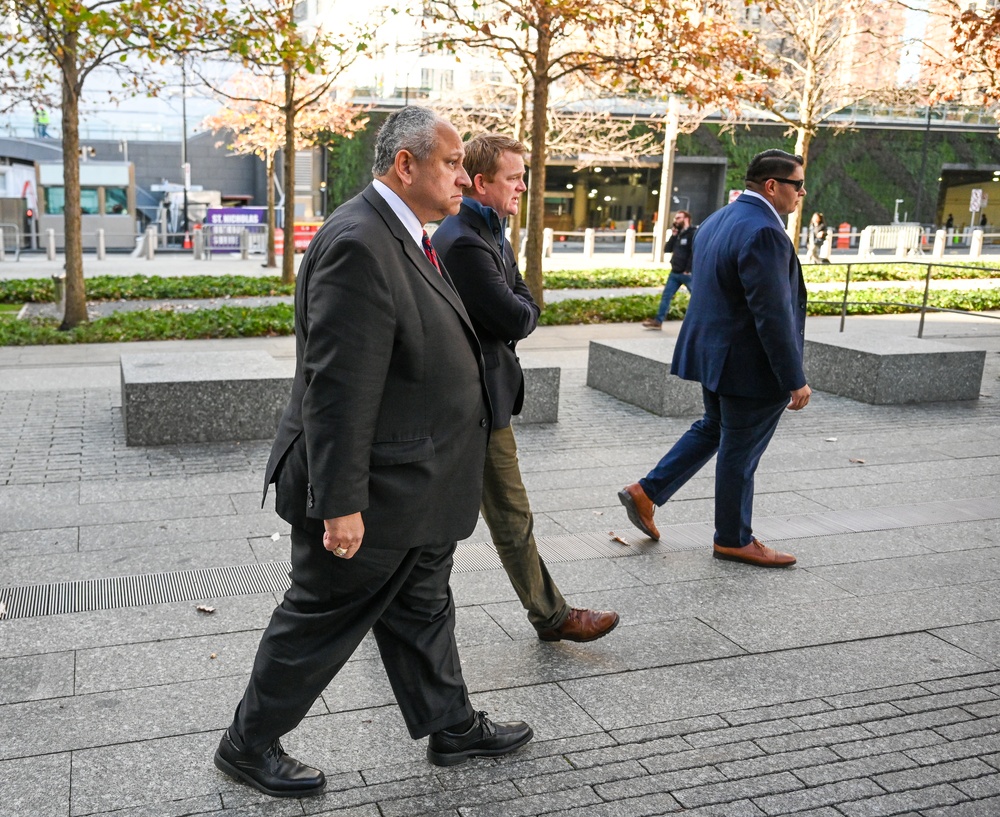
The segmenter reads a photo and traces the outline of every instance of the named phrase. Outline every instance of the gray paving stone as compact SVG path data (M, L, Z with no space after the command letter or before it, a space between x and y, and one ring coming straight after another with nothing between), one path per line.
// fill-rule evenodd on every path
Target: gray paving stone
M993 717L1000 714L1000 698L993 698L993 699L982 703L970 704L964 704L962 708L977 718Z
M870 736L870 732L860 725L847 725L797 732L770 737L756 738L755 742L767 753L793 751L798 749L825 746L836 743L864 739Z
M982 662L922 633L867 641L804 649L791 652L718 659L709 665L668 667L637 671L624 677L593 678L562 682L564 687L608 729L622 728L650 720L664 721L708 714L718 710L719 690L726 690L727 709L776 704L782 701L819 697L874 687L888 677L899 681L924 680L929 676L948 677L985 668ZM687 693L681 700L658 694L662 689L684 689ZM782 685L774 686L773 678L787 679ZM738 686L733 686L732 678L740 678Z
M249 674L261 635L255 630L132 644L78 651L76 657L75 691L78 695L230 676L246 678Z
M545 817L653 817L681 810L677 802L669 793L657 793L648 795L564 810L551 812Z
M782 772L773 774L718 783L713 783L673 792L674 797L686 808L750 798L756 800L766 796L803 788L803 783L789 773Z
M936 635L951 643L987 660L1000 654L1000 621L986 621L962 626L931 631Z
M960 708L953 708L934 710L877 721L864 724L870 732L880 736L916 731L931 728L948 738L943 729L948 729L947 725L970 720L972 716Z
M256 495L258 511L263 484L264 462L258 468L241 473L232 471L168 477L153 477L146 479L133 479L126 481L103 479L88 480L80 483L78 487L80 504L102 503L214 495L230 495L244 492ZM267 498L273 508L273 490Z
M703 616L704 621L751 652L773 649L790 649L847 640L868 639L929 629L943 622L957 625L992 617L1000 582L988 582L980 584L918 590L871 597L827 600L819 599L812 603L773 610L749 610L738 618L718 613Z
M920 684L906 684L897 686L879 687L858 692L824 696L824 701L835 708L850 708L877 703L891 702L903 710L905 701L927 695L927 690Z
M436 794L403 798L386 802L380 805L380 809L385 817L410 817L410 815L425 814L431 809L439 810L452 805L463 805L463 812L480 804L490 806L498 801L515 801L519 794L511 783L506 782L487 786L471 787L459 792L440 792Z
M138 547L126 550L103 550L80 553L47 555L24 555L6 559L4 580L12 585L44 584L148 573L168 572L251 563L257 559L244 538L206 542L173 542L170 547Z
M245 687L244 678L224 678L135 690L122 690L91 695L57 698L6 705L3 718L10 724L4 743L0 745L0 756L4 759L29 755L83 749L115 744L124 734L134 741L181 735L197 730L225 728L231 720L234 702L238 701Z
M954 783L990 774L993 770L990 766L974 758L969 758L919 768L874 775L872 779L888 791L901 791L926 787L940 783Z
M972 719L971 715L967 720L946 725L934 727L938 732L948 739L955 741L978 736L996 734L1000 733L1000 716Z
M952 781L955 786L961 791L968 796L975 799L984 799L988 797L1000 796L1000 775L996 773L970 780L958 782Z
M37 757L28 757L0 762L0 797L5 813L12 815L30 815L34 817L65 817L69 809L71 782L71 755L67 753L55 753Z
M940 808L926 809L922 812L923 817L995 817L1000 811L1000 796L974 802L965 802Z
M250 629L260 631L266 625L275 606L274 596L264 595L201 600L217 610L209 616L196 611L197 602L179 602L139 608L130 608L11 620L2 623L4 636L0 641L0 656L36 655L40 650L55 651L95 648L152 641L174 637L197 636L240 631Z
M0 532L0 554L4 559L27 555L43 556L53 554L73 553L78 550L79 531L77 527L68 527L64 528L48 528L37 530L6 532ZM5 577L4 582L8 581Z
M799 727L787 719L777 719L716 730L700 732L686 736L687 742L697 748L706 746L733 743L746 740L753 740L800 731Z
M787 718L794 719L798 717L831 711L831 704L819 699L795 701L775 705L768 707L760 707L732 712L722 713L721 717L731 725L736 726L781 718Z
M690 735L698 732L721 729L727 726L727 722L718 716L712 715L703 717L649 724L618 730L613 730L609 733L620 743L638 743L660 738L678 735Z
M945 784L917 790L888 794L848 803L839 804L838 808L848 817L881 817L885 815L895 815L908 809L923 810L945 805L952 805L967 799L962 793L950 785Z
M333 789L328 782L327 791L321 796L302 801L302 808L306 814L317 813L329 813L330 808L345 809L364 809L376 807L376 814L381 814L376 805L381 802L390 802L408 798L428 798L433 809L434 798L444 790L425 765L424 773L420 776L381 785L349 785L354 782L353 775L337 775L345 780L343 785ZM264 798L272 802L272 798Z
M905 712L913 713L959 706L969 711L969 705L984 701L991 702L1000 702L1000 698L987 690L983 689L966 689L955 691L909 698L895 702L896 707Z
M73 695L74 656L72 652L61 652L0 659L0 679L4 679L0 685L0 705L35 700Z
M189 517L223 516L234 515L235 511L228 496L194 496L179 498L153 499L87 504L58 504L54 506L39 506L38 501L20 510L3 521L5 531L77 526L105 526L116 523L133 523L142 524Z
M222 793L237 791L245 787L216 770L211 760L221 735L221 731L210 733L195 733L169 738L137 742L132 741L73 752L73 777L72 814L77 815L131 808L142 809L173 800L194 800L200 806L206 802L200 798L214 797L217 803ZM133 736L122 733L117 736L124 741Z
M533 775L529 777L516 777L512 778L519 791L526 795L557 791L582 786L593 786L620 781L632 781L636 778L649 778L648 772L640 765L633 761L628 761L584 769L574 769L566 760L553 758L553 763L548 765L546 773ZM639 792L628 789L633 796Z
M80 550L127 548L138 546L168 546L178 541L207 541L269 536L276 532L287 536L291 527L271 513L263 511L255 514L195 515L160 520L154 525L144 522L124 522L116 524L93 524L80 528ZM176 500L182 504L186 501Z
M566 789L553 793L546 793L521 797L517 799L503 802L494 802L470 806L462 806L460 811L464 817L519 817L523 815L535 815L555 810L555 808L580 807L599 804L601 800L590 786L581 786L570 789Z
M760 757L737 761L717 763L716 767L729 779L733 779L785 771L795 771L798 777L806 782L802 772L816 766L827 768L838 760L837 756L824 747L815 747L806 749L770 754Z
M1000 562L996 557L996 549L986 549L955 551L945 554L936 553L905 556L861 563L810 568L812 573L859 596L883 594L925 588L968 583L973 576L976 582L1000 580Z
M910 749L932 746L945 743L945 739L932 730L921 731L899 734L886 737L876 737L844 743L833 744L829 748L840 756L848 760L869 757L899 751L904 751L918 762L922 763Z
M920 683L928 692L944 692L981 687L988 687L993 684L1000 684L1000 671L994 670L978 673L967 673L936 679L929 679Z
M918 764L901 752L892 752L867 756L856 760L841 761L831 752L833 760L828 763L794 770L796 775L809 787L859 778L870 777L881 772L890 772L913 768Z
M803 716L791 718L792 723L797 727L804 730L815 729L847 724L863 724L868 721L893 717L903 714L901 709L889 703L882 703Z
M213 815L213 817L234 817L235 812L226 813L222 811L223 807L222 799L217 795L206 795L201 797L187 798L182 798L172 801L135 807L102 812L93 812L87 817L200 817L200 815Z
M754 802L769 816L836 804L839 808L843 803L882 794L884 790L869 780L848 780L775 795L755 798Z

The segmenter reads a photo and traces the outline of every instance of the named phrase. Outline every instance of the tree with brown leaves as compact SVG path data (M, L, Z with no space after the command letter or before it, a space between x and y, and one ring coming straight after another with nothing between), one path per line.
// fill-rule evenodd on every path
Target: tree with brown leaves
M530 111L530 165L525 279L535 299L542 304L542 241L545 165L548 153L550 93L576 74L609 93L624 95L640 93L681 94L691 106L730 103L746 92L743 81L748 71L767 72L759 62L752 38L734 26L727 8L717 0L559 0L497 0L469 5L461 0L425 0L424 11L425 43L489 54L503 61L523 91L525 111Z

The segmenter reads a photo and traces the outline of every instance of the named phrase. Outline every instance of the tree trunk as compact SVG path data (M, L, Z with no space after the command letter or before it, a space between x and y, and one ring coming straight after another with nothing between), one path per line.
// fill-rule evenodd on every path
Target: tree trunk
M60 330L68 330L88 320L82 257L82 237L80 192L79 89L77 58L77 32L66 33L64 44L65 49L61 59L62 91L63 164L64 206L65 310Z
M542 260L544 217L544 198L546 175L547 110L549 87L548 67L551 36L547 26L539 25L535 57L535 68L533 72L530 175L529 180L526 261L524 278L532 296L540 307L544 309Z
M527 109L529 93L529 89L526 76L522 73L518 83L517 105L515 115L514 138L523 144L527 141ZM510 241L515 253L515 257L519 256L521 240L521 212L510 222ZM525 207L528 200L524 200Z
M283 182L285 202L283 223L284 231L284 248L282 264L282 283L291 284L295 282L295 249L294 226L295 204L295 141L294 118L295 114L294 99L294 76L292 68L286 64L285 71L285 94L284 101L285 137L283 149Z
M793 212L788 215L786 231L798 251L800 244L799 240L801 228L803 221L803 209L808 198L808 194ZM803 157L803 171L807 171L809 149L812 137L812 133L808 128L800 126L796 128L797 136L794 153ZM808 177L805 188L808 192Z
M267 256L266 267L272 269L277 267L275 244L276 223L275 208L275 153L269 149L265 154L267 194Z

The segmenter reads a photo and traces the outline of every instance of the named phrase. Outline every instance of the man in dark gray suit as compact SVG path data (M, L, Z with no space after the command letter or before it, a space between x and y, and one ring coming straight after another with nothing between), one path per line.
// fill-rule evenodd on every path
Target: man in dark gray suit
M796 250L786 233L782 218L795 210L805 195L803 158L774 148L754 156L746 171L746 190L735 201L707 218L694 240L693 277L697 282L674 351L671 373L702 384L705 413L645 477L618 492L632 523L652 538L660 538L652 517L656 506L662 505L716 454L714 557L769 568L790 567L796 558L766 546L752 534L752 514L755 470L785 410L800 410L808 404L811 393L803 368L803 356L806 292Z
M295 728L369 631L373 632L392 687L412 738L429 735L428 758L437 765L453 765L473 756L499 756L525 745L533 733L525 723L494 723L470 705L454 636L454 606L448 582L456 542L474 529L491 416L478 343L462 303L428 241L423 224L456 212L469 179L463 168L463 147L456 129L425 108L404 108L388 118L377 136L372 185L336 211L315 236L301 264L295 298L296 368L290 401L281 420L266 471L265 487L275 481L277 513L292 525L291 584L262 637L249 684L215 755L215 764L226 773L272 796L307 796L323 791L324 774L285 755L278 738Z
M533 533L533 517L518 466L516 443L510 419L520 411L524 395L524 378L516 352L516 343L535 330L540 312L517 268L515 253L504 235L505 219L518 213L520 197L524 190L524 146L514 139L496 134L483 134L466 143L466 169L471 181L459 213L445 219L432 241L451 273L481 343L486 367L486 382L493 410L493 429L487 450L481 510L502 563L531 623L543 641L592 641L609 633L620 621L616 612L571 608L560 593L538 553Z

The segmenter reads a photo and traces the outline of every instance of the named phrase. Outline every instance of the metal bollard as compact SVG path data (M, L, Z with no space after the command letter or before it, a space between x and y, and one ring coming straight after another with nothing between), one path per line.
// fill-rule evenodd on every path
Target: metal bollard
M4 233L3 228L0 228L0 263L6 260Z
M106 254L106 248L105 231L103 228L99 228L96 232L96 251L98 260L105 260Z
M248 260L249 256L249 232L245 227L241 230L239 239L240 243L240 254L241 260Z
M935 233L935 236L932 251L932 258L943 258L947 236L946 230L942 229L938 229Z
M543 228L543 238L542 251L543 257L551 257L552 255L554 240L554 230L551 228Z
M152 226L148 226L146 232L146 243L145 248L146 260L153 260L155 257L155 248L157 240L156 233L156 227Z
M65 302L65 273L56 273L51 276L53 281L54 289L54 303L58 305L61 311L63 309Z
M629 227L625 233L625 245L624 252L625 258L633 258L635 254L636 242L636 229Z
M594 228L586 228L584 232L584 258L591 258L594 256L595 246L595 238L596 234Z
M193 255L195 260L202 260L204 257L204 236L202 230L195 230L193 237Z
M55 230L50 228L46 230L46 246L47 260L54 261L56 256Z
M984 238L984 231L981 229L973 229L970 242L970 250L969 255L970 259L977 259L981 257Z

